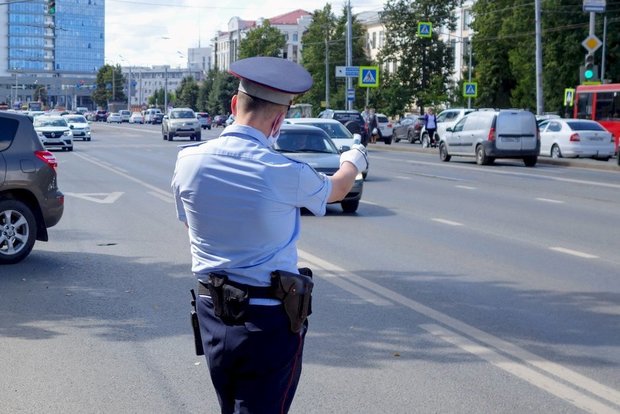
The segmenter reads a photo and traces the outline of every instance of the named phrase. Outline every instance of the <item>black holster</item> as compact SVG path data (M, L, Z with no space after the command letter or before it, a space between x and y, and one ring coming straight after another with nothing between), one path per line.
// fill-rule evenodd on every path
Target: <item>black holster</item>
M249 287L230 281L226 274L216 273L210 273L207 281L198 281L207 287L213 302L214 310L215 315L221 319L226 325L239 325L245 322L250 299L249 292Z
M301 274L297 274L281 270L277 270L271 273L271 284L275 298L281 300L285 311L290 321L290 328L293 333L299 333L303 325L307 318L311 313L311 295L314 284L312 280L312 273L309 268L299 269Z
M195 347L195 351L198 356L204 355L204 352L199 323L196 307L196 295L194 289L190 290L192 296L191 305L190 316L193 333L194 337Z

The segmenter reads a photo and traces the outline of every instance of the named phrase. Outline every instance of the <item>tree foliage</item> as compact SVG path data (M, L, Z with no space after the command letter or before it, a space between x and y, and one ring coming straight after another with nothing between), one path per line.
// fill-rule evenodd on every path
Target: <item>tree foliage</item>
M476 106L491 107L515 107L528 108L534 111L536 106L535 31L535 13L531 1L525 0L510 1L506 0L477 0L473 7L473 51L475 58L475 77L478 84L478 97L475 101ZM589 13L582 13L582 2L575 0L542 0L543 93L545 111L562 112L564 88L574 88L579 82L579 67L583 64L586 51L580 43L589 35ZM620 80L620 31L612 29L614 24L620 23L620 9L608 7L607 17L610 25L608 29L606 63L606 78L616 82ZM602 39L602 14L597 14L596 35ZM600 66L601 54L600 48L595 54L597 62Z
M230 104L233 96L236 94L239 82L237 78L225 72L218 72L214 75L212 87L208 96L208 112L213 115L220 114L226 114L230 113Z
M239 46L239 59L258 56L278 57L282 55L282 51L286 45L285 35L276 28L271 26L268 20L264 20L262 26L257 27L252 29L248 32L246 37L241 40Z
M199 87L197 83L193 77L189 76L182 79L179 85L176 90L176 99L175 106L181 106L191 108L196 111L197 107L197 103L199 91Z
M346 83L344 78L335 78L335 66L346 66L346 8L339 17L335 17L330 4L326 4L323 9L314 11L312 22L303 36L303 65L311 74L314 80L313 88L301 97L300 101L311 104L315 113L321 109L321 102L327 101L326 86L326 79L329 79L329 107L338 109L345 108ZM352 16L352 66L364 66L370 63L365 53L366 32L364 27ZM355 91L355 103L358 107L362 106L365 99L365 89L356 87L357 79L353 79ZM328 64L326 64L326 54L328 58Z
M447 100L450 87L450 77L453 65L452 53L447 44L439 39L439 31L453 31L455 26L453 10L461 3L457 0L387 0L381 20L386 29L385 41L378 58L381 65L385 67L390 63L396 65L396 69L391 76L384 77L385 81L381 93L385 95L388 106L386 113L395 114L412 105L418 106L423 111L425 106L440 104ZM430 39L417 36L418 22L431 22L433 28Z
M107 107L108 103L111 102L127 101L127 98L123 90L126 80L122 73L120 65L113 66L105 63L98 71L96 79L96 87L91 96L93 101L100 107Z

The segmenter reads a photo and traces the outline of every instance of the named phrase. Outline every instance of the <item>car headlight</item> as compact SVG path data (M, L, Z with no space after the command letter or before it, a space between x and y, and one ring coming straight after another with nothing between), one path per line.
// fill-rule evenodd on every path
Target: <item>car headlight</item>
M68 131L64 131L63 135L65 136L69 136L73 134L71 132L69 129Z
M363 176L362 172L358 172L358 173L355 178L355 181L363 181Z

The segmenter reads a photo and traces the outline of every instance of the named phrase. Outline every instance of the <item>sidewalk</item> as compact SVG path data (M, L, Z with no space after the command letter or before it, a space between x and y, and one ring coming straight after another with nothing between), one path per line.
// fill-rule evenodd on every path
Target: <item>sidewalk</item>
M543 164L555 165L611 171L616 171L620 172L620 168L617 157L612 158L606 162L588 158L571 158L553 159L548 157L538 156L538 163ZM413 152L433 154L437 154L437 148L423 148L418 144L412 144L406 143L402 144L398 143L394 143L391 145L386 145L380 142L376 144L369 144L368 146L369 152L378 151L390 151Z

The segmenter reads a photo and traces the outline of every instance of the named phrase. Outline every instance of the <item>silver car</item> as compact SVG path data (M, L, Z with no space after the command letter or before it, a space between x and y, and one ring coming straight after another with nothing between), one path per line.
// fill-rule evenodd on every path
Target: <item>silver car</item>
M190 140L201 141L201 126L199 121L196 116L195 112L189 108L174 108L169 111L167 115L164 116L162 123L162 131L163 139L166 140L172 141L175 136L184 137L190 137Z
M308 164L316 170L329 176L333 175L340 168L340 153L331 139L322 129L316 127L303 125L290 125L284 124L281 128L280 135L275 144L274 149L284 154L288 157ZM344 212L347 213L353 213L357 211L363 190L363 178L361 172L356 178L355 182L351 190L343 200L339 201Z
M89 123L83 115L75 114L68 115L63 116L66 120L69 126L72 131L74 139L80 138L84 141L91 141L91 129Z

